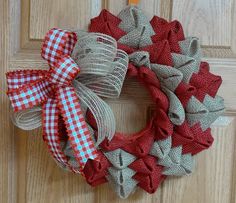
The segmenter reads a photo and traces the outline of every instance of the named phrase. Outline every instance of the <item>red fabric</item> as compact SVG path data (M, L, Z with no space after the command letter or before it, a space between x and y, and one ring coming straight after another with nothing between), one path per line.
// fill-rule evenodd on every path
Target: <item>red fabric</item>
M128 166L137 173L132 177L139 182L137 185L149 193L154 193L160 184L166 177L162 173L163 167L157 164L157 158L149 155L150 148L155 140L160 140L165 139L169 136L172 136L172 147L183 145L183 153L190 153L193 155L211 146L213 139L210 130L202 131L199 123L191 127L186 121L180 126L173 126L168 116L169 101L167 97L162 91L160 87L160 82L153 71L147 67L137 67L131 62L129 65L127 76L136 78L146 87L150 94L156 107L153 116L144 129L139 132L129 136L122 133L117 132L111 141L106 140L99 145L103 151L112 151L119 148L137 157L137 160ZM173 66L171 52L182 53L178 42L185 39L182 26L178 21L168 22L161 18L154 16L150 22L156 34L152 36L153 44L139 49L135 49L126 45L118 43L118 47L130 54L139 51L148 51L150 55L150 62L169 66ZM208 94L214 97L222 81L220 77L216 76L209 72L209 65L202 61L199 73L193 74L189 84L181 82L175 91L175 93L185 108L190 98L194 96L202 102L206 94ZM104 9L99 16L91 20L89 28L90 32L101 32L109 35L113 37L117 40L127 34L119 28L120 19ZM90 161L85 168L86 179L89 183L94 186L104 182L106 172L98 172L99 179L95 178L91 179L90 173L95 177L93 166L94 161ZM96 130L96 122L89 111L87 117L92 127ZM101 168L105 170L110 166L106 160ZM102 177L99 175L105 175ZM97 170L95 166L95 171Z
M102 10L99 16L96 17L92 19L89 27L89 31L92 32L98 32L109 35L116 39L117 40L122 36L126 34L123 30L118 27L118 26L121 21L120 19L112 14L108 11L106 10Z
M154 16L150 22L156 34L153 36L152 37L153 42L155 43L159 41L166 40L168 40L170 46L171 52L180 53L180 47L178 43L180 41L185 39L182 26L181 25L178 21L168 22L166 20L156 16Z
M107 159L104 155L103 153L99 152L100 161L88 160L84 168L83 172L87 182L91 185L94 186L107 182L106 178L105 178L108 172L107 173L107 168L111 166L111 165Z
M192 84L187 84L183 82L181 82L178 86L175 91L176 96L178 97L184 107L186 107L186 106L188 102L191 97L196 95L196 87L191 85Z
M157 189L160 184L166 177L165 175L162 175L163 166L161 166L157 165L157 161L155 157L148 155L143 158L139 159L135 161L131 164L128 166L132 169L137 172L133 177L134 179L138 181L138 186L140 187L149 193L154 193Z
M222 83L222 80L220 76L217 76L209 72L209 64L206 62L202 62L200 66L200 70L197 74L193 74L192 78L191 76L190 84L196 88L196 92L195 92L194 96L202 102L203 101L206 94L211 95L209 96L215 97L218 90Z
M164 41L159 41L154 44L141 48L140 51L145 51L149 52L150 60L151 63L155 63L165 65L171 66L174 64L172 63L171 50L168 41L169 40L162 40Z

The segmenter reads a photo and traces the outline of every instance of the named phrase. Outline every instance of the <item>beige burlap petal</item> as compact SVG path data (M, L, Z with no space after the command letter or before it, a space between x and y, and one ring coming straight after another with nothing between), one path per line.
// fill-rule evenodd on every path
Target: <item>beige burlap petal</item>
M155 141L150 151L150 154L159 158L160 159L164 159L169 153L171 149L172 144L172 140L170 135L168 138L163 140Z
M113 186L114 190L119 197L123 199L125 199L128 198L128 196L135 192L138 182L135 180L130 175L134 174L132 172L125 171L125 169L121 170L117 174L114 174L114 177L116 175L117 177L115 180L111 176L109 176L107 178L110 184ZM123 182L122 184L117 184L117 182L115 181L116 179L119 178L119 180L125 178L126 181ZM127 170L128 168L126 168Z
M127 32L128 33L119 39L119 43L125 44L135 48L138 48L146 46L152 44L152 41L151 36L155 34L155 33L152 27L147 18L138 7L132 6L133 7L128 7L121 11L118 16L122 21L119 25L119 27L123 30Z
M124 44L125 44L134 48L139 48L147 46L153 43L152 42L152 41L150 33L149 33L147 28L144 26L140 27L139 27L132 31L127 34L119 39L119 43Z
M185 55L172 53L172 57L175 69L179 70L183 75L183 82L188 83L190 83L189 82L191 78L193 73L197 73L199 70L199 61L191 57Z
M186 107L186 118L191 127L192 126L197 123L202 119L206 117L208 117L207 116L209 112L206 106L193 96L192 96L189 101Z
M196 37L188 37L186 38L185 39L185 40L179 42L179 44L181 48L181 53L184 55L194 58L195 60L200 62L202 57L201 47L200 46L200 42L198 38Z
M143 66L151 68L150 67L150 60L149 53L145 51L138 51L136 52L135 52L129 55L129 61L131 62L138 67L139 67Z
M169 99L169 106L168 115L172 123L176 125L180 125L184 122L185 118L185 111L181 103L181 102L175 94L171 91L163 86L162 89L165 93Z
M161 83L161 85L173 92L175 91L175 90L183 79L183 74L179 70L172 67L158 64L151 64L151 68L155 73L159 79Z
M157 163L165 167L163 173L163 174L168 175L181 176L191 174L193 169L194 163L193 156L192 158L191 154L182 154L182 146L177 147L171 148L171 149L168 155L164 159L160 159Z
M115 191L119 197L124 199L126 198L135 191L136 187L136 186L138 182L132 178L135 174L136 172L128 167L132 162L136 160L136 157L131 154L124 151L125 150L118 149L113 151L105 153L104 152L105 155L112 164L113 166L109 168L108 169L109 174L107 177L108 181L113 185Z
M208 95L205 96L203 103L208 110L209 112L207 116L203 117L200 121L202 129L205 130L210 127L213 122L221 115L223 114L225 110L224 101L222 97L218 96L217 96L214 98Z
M119 169L123 169L125 168L134 161L136 160L136 157L132 155L129 153L128 153L121 149L119 149L109 152L104 153L107 158L112 164L115 168Z
M143 13L143 11L139 8L135 6L128 6L119 13L118 18L122 19L121 20L121 24L120 22L119 27L123 30L128 33L132 32L134 30L139 27L143 27L144 26L150 34L150 36L155 34L155 33L148 19Z

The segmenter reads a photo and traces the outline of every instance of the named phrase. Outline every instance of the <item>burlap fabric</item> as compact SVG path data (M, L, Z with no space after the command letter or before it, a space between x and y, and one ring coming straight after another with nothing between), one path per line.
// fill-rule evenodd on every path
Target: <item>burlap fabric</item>
M156 16L149 22L147 18L138 7L132 6L123 10L117 17L104 10L99 16L91 20L90 31L108 34L115 38L118 42L118 46L129 54L129 62L128 76L135 76L147 86L158 108L162 109L155 112L160 115L153 118L144 130L134 135L126 140L124 135L117 133L111 142L105 142L100 145L101 151L105 154L103 161L98 168L93 162L89 163L85 171L86 176L88 183L94 186L108 181L113 185L118 196L122 198L127 198L138 186L150 193L155 192L159 184L169 175L181 176L190 174L193 170L194 162L193 156L212 145L213 139L210 132L210 126L224 111L224 103L222 98L216 95L218 89L221 83L221 78L210 73L208 64L201 61L201 51L199 39L195 37L184 37L182 26L178 21L168 22ZM88 174L93 168L95 172ZM96 133L96 127L92 125Z

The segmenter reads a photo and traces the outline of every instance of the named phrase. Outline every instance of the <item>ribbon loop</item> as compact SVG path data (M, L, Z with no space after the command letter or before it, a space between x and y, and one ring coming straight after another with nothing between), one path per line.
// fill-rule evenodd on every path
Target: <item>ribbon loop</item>
M42 47L41 55L43 59L47 60L49 64L49 65L53 66L57 60L63 56L64 55L71 55L72 52L77 40L77 37L75 33L64 30L53 28L46 34Z
M22 110L24 110L39 105L47 100L52 91L50 84L47 81L43 80L38 80L38 81L25 85L20 88L16 89L10 89L7 94L12 104L12 106L15 112Z

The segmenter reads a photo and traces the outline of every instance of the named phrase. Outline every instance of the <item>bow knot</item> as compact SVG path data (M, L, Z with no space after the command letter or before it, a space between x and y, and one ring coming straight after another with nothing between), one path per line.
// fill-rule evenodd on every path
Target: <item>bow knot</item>
M108 36L96 33L76 33L58 29L52 29L47 34L43 42L41 56L48 62L49 70L24 70L7 73L8 95L13 107L15 120L18 113L22 122L14 123L24 129L33 129L40 126L37 124L42 120L38 110L42 107L43 138L55 160L62 166L74 172L81 172L85 165L88 159L99 160L99 155L94 143L95 141L93 133L90 126L86 122L84 116L84 111L88 108L94 117L98 126L97 144L101 143L106 138L111 140L115 132L115 119L111 109L99 96L114 98L119 96L127 70L128 62L128 55L122 51L117 49L117 45L116 40ZM69 161L68 156L64 152L63 137L68 135L68 142L73 151L73 155L76 159L76 164ZM27 122L27 128L21 124ZM77 36L81 39L77 43ZM25 113L25 117L21 116Z
M54 67L50 67L48 78L51 83L58 86L67 86L72 85L72 82L78 74L80 70L80 69L71 57L67 55L66 55L61 58L55 63Z
M27 72L21 71L10 74L13 77L8 77L8 83L11 83L16 78L25 80L25 84L19 86L18 88L14 89L9 88L8 94L15 111L23 110L29 108L42 104L43 106L43 128L44 140L49 143L49 147L55 159L61 164L70 168L75 172L68 163L67 157L61 152L60 137L62 134L59 129L59 112L63 119L69 139L73 148L75 156L79 164L79 171L82 170L88 159L98 160L98 154L87 125L80 105L80 102L76 94L75 89L72 85L72 82L78 74L80 69L70 56L76 43L77 38L75 33L61 30L59 29L52 29L47 34L44 41L41 54L44 59L47 60L50 67L49 71L45 70L44 72L30 71Z

